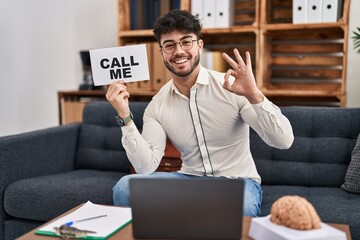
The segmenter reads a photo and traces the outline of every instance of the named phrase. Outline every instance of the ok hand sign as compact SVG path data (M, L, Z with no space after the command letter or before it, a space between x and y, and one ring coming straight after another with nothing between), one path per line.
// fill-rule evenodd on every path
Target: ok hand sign
M223 53L223 58L229 63L232 68L226 72L223 87L229 91L242 96L246 97L250 103L254 104L259 103L263 101L264 97L263 93L257 87L254 75L252 71L251 60L250 54L247 50L246 55L246 65L245 63L240 55L239 51L236 49L233 50L235 55L236 61L231 58L227 53ZM230 84L229 79L230 76L233 76L235 79L233 83L234 84Z

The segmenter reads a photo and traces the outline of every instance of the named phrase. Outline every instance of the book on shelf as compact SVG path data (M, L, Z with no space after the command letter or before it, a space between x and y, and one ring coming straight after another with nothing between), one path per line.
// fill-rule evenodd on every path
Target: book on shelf
M337 22L338 20L341 16L342 8L342 4L343 6L342 0L323 0L322 5L322 14L321 12L322 18L322 22Z
M342 0L293 0L293 23L313 23L332 22L336 22L341 17L342 7L343 3Z
M225 0L221 1L215 0L191 0L191 11L194 16L197 16L201 23L203 28L227 28L233 25L234 15L234 0Z
M204 48L200 60L200 64L204 67L213 70L221 72L226 72L227 68L227 64L223 57L222 56L222 52L216 51L212 51L208 49Z
M173 9L179 9L181 0L130 0L130 26L131 30L148 29L152 29L155 24L157 19L161 16Z

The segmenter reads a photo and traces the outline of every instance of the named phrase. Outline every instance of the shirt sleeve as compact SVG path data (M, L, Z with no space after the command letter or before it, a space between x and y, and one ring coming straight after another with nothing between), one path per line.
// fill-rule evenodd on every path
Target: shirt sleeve
M144 122L143 131L141 135L139 131L133 121L129 126L122 126L122 143L127 155L129 160L135 169L136 173L149 174L154 172L158 167L164 154L165 147L166 143L166 136L165 132L159 123L154 119L149 116L144 116Z
M268 145L274 147L281 149L288 149L293 144L294 138L292 127L288 119L282 114L280 109L265 97L262 103L255 104L251 104L251 107L247 107L240 111L243 118Z

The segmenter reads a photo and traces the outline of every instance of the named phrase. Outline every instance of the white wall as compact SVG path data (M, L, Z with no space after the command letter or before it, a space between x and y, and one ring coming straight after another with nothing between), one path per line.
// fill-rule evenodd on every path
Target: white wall
M0 136L35 130L58 125L58 115L57 94L58 90L77 89L82 80L81 61L79 51L85 49L117 46L117 0L24 0L0 0Z
M349 39L348 44L347 77L347 107L360 107L360 53L357 53L353 48L353 41L351 37L353 35L353 31L357 31L357 27L360 27L360 16L359 12L360 8L360 0L351 0L350 14L349 23Z
M0 0L0 136L19 133L58 125L57 90L77 89L82 80L81 60L79 54L80 50L86 49L117 46L117 0ZM349 46L347 80L347 101L349 107L360 107L360 55L354 52L351 38L349 35ZM356 12L360 7L360 1L352 0L350 11L350 35L360 24L360 15Z

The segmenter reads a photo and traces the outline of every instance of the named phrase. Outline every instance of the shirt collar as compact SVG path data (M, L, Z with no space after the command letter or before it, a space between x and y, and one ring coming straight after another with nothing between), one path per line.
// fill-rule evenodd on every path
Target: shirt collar
M209 83L209 79L210 77L208 71L204 67L200 65L200 69L195 85L208 85ZM171 91L174 92L179 93L179 91L173 81L172 82L171 87Z
M208 85L209 83L209 76L210 78L208 71L204 67L200 65L200 69L197 80L195 84Z

